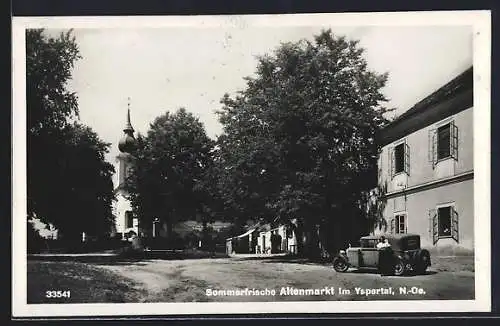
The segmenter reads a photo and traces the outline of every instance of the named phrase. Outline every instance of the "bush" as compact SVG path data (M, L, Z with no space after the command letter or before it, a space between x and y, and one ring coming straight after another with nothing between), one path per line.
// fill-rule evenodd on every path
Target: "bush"
M154 250L178 250L185 249L184 241L180 238L174 237L170 239L162 237L145 237L140 239L144 248L148 248Z
M40 253L45 247L46 249L46 239L40 236L39 232L34 228L32 223L28 222L27 225L27 249L28 253Z
M129 258L140 259L145 257L145 253L144 250L142 250L135 248L129 243L129 245L124 247L120 249L118 253L118 257L123 258Z
M100 238L90 239L84 242L79 239L73 239L69 238L63 239L53 239L35 238L31 236L28 236L28 253L32 254L35 253L89 253L110 250L120 250L125 247L130 245L130 243L119 238Z

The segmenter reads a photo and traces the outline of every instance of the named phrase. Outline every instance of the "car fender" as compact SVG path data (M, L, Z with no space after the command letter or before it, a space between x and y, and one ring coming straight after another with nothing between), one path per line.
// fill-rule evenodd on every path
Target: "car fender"
M340 250L338 254L336 256L344 258L347 262L348 261L347 252L344 250Z
M344 250L340 250L338 254L333 257L334 260L337 257L343 258L347 263L348 264L350 265L349 260L347 254L348 253Z

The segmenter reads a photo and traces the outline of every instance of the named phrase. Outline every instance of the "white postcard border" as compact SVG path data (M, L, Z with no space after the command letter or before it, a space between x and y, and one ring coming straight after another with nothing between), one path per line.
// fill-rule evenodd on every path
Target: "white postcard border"
M12 262L12 313L14 317L58 317L148 315L238 314L269 313L356 313L439 312L487 312L491 310L490 186L490 147L491 13L487 11L439 11L433 12L352 13L334 14L261 15L249 16L181 16L97 17L14 17L12 23L13 65L13 111L12 130L13 173ZM296 302L195 303L146 303L78 304L27 304L26 216L26 105L25 28L126 28L191 27L204 28L227 27L243 28L250 26L366 26L373 25L396 26L436 26L471 25L474 29L474 61L474 190L475 300L346 301Z

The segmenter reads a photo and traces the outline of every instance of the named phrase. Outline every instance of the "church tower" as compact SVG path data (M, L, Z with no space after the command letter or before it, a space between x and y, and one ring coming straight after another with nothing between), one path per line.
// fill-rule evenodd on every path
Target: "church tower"
M131 205L127 198L127 192L125 186L126 179L130 171L131 159L137 144L134 134L134 130L131 124L130 117L130 98L129 100L127 110L127 114L125 127L123 130L124 133L118 144L119 153L116 158L118 166L117 170L118 174L115 191L117 201L115 204L115 225L117 235L121 235L122 239L126 239L132 230L137 235L139 234L137 217L133 216Z

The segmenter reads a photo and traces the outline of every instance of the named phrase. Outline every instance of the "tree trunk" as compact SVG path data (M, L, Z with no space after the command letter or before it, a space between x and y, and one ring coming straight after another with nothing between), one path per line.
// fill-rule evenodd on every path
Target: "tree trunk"
M331 254L329 250L327 238L328 234L327 229L327 225L324 223L320 225L320 227L318 237L319 238L318 243L319 248L320 252L320 256L323 258L328 258Z
M319 259L320 257L320 246L319 242L318 229L315 224L314 224L307 227L307 235L308 233L307 242L307 257L311 259Z
M297 223L294 232L295 233L297 248L297 255L302 256L304 255L304 229L303 222L299 219L298 218Z
M172 221L168 220L167 220L166 224L167 228L167 239L171 240L173 236L173 225Z
M313 259L318 258L320 254L319 247L319 239L317 234L317 230L315 225L311 225L299 220L296 227L295 232L296 237L297 241L297 252L299 256Z
M335 221L330 221L328 228L328 244L329 252L333 253L337 253L340 249L344 249L341 244L343 240L341 239L343 238L342 231L343 227L341 222L337 220L333 220ZM350 230L344 230L348 232Z

